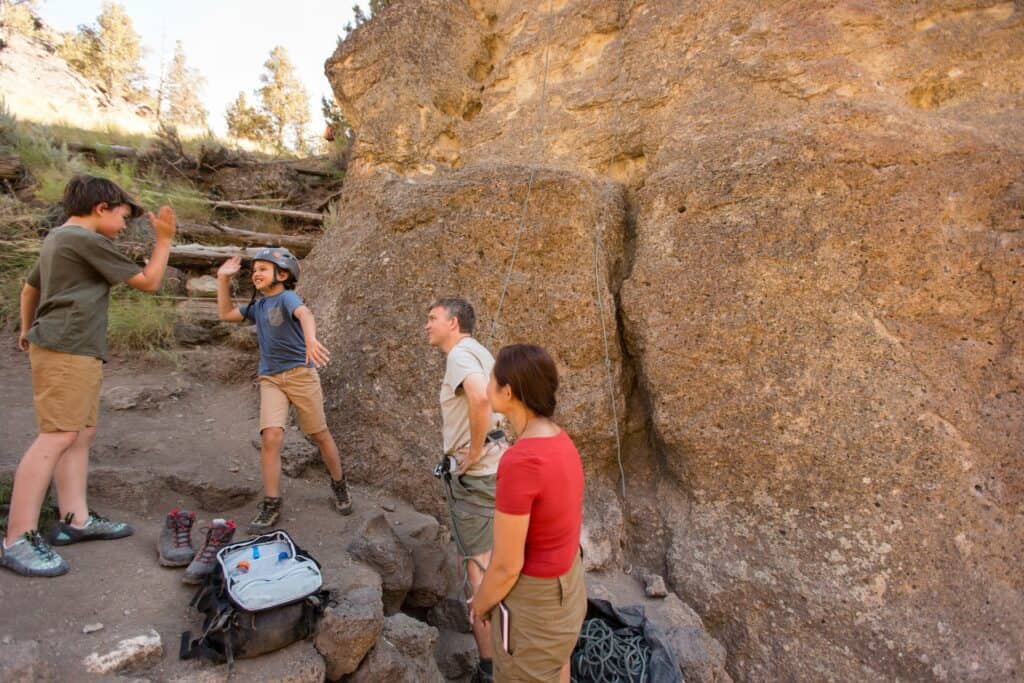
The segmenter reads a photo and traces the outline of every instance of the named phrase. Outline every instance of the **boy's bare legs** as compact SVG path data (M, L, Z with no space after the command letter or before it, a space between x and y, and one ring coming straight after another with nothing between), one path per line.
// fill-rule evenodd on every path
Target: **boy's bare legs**
M266 427L261 434L262 439L261 446L261 464L264 492L265 496L273 498L280 498L281 460L280 454L284 436L284 430L279 427Z
M479 589L483 579L485 569L490 565L491 550L471 558L473 559L465 564L473 597ZM491 622L476 619L472 626L473 634L477 644L480 659L492 659L491 636Z
M69 450L78 436L78 432L54 432L39 434L22 458L16 470L10 508L7 532L5 541L8 546L27 532L38 528L39 513L56 467L64 454Z
M332 480L337 481L341 479L342 475L342 470L339 452L330 431L326 429L315 434L309 435L310 440L318 447L321 457L328 470Z
M54 471L58 502L62 520L69 513L73 514L72 524L78 526L84 525L88 519L87 490L87 482L89 450L96 431L96 427L89 427L78 433L76 439L59 460Z

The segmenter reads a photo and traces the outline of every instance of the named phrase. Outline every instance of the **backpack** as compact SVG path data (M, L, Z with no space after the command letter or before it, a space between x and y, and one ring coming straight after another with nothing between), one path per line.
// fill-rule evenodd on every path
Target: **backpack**
M329 592L322 589L323 580L319 563L310 555L296 545L285 531L277 530L248 540L224 546L217 554L217 566L206 578L189 604L204 615L202 635L193 640L190 631L182 632L179 658L190 659L201 656L219 663L226 661L230 666L236 658L255 657L281 648L310 636L329 601Z

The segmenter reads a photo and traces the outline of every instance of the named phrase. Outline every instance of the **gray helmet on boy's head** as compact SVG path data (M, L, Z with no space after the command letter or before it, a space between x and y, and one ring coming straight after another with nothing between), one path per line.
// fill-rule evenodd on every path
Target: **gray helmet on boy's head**
M253 258L253 261L266 261L275 264L278 268L289 271L292 275L293 281L297 282L299 278L299 266L297 258L286 248L280 247L267 247L259 250Z

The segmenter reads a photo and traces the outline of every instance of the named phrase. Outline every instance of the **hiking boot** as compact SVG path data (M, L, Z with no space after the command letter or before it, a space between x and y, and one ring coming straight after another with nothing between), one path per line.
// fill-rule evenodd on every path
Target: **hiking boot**
M113 521L101 516L90 510L88 519L83 527L76 527L71 524L73 513L68 513L63 520L58 522L54 528L48 535L49 543L56 546L62 546L84 541L99 540L111 540L131 536L135 531L128 523Z
M38 531L33 530L27 532L10 546L5 546L0 541L0 565L24 576L47 577L54 577L67 573L70 568L67 562L48 545Z
M261 534L275 526L279 519L283 500L279 497L264 497L258 508L258 513L256 517L249 525L246 532L251 535L257 535Z
M235 529L235 525L233 521L218 518L213 520L207 530L205 542L188 566L182 579L183 583L190 584L198 584L209 574L213 572L217 566L216 554L223 547L231 542Z
M353 509L352 504L347 487L344 474L341 479L337 481L331 480L332 498L332 502L333 506L337 512L343 515L350 515Z
M168 513L157 543L159 562L162 566L173 567L179 567L188 565L194 557L196 552L192 545L191 536L191 530L195 520L195 512L175 509Z

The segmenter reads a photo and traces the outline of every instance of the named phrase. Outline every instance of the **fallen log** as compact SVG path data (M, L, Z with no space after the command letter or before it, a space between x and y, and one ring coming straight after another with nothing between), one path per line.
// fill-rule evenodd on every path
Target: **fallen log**
M74 141L68 141L65 144L69 152L80 154L89 154L106 158L135 158L138 152L135 148L126 146L100 143L85 143Z
M240 229L218 224L207 225L187 222L178 224L177 235L197 242L255 247L272 246L282 246L290 250L299 258L306 256L312 248L316 240L314 236L308 235L297 235L273 234Z
M15 155L0 156L0 180L5 180L9 181L18 180L22 174L24 169L19 157Z
M224 201L204 200L204 202L212 205L214 209L218 209L227 208L240 211L246 211L280 216L318 223L322 222L323 218L322 213L317 213L294 210L265 207Z
M249 261L260 249L256 247L247 247L227 246L217 247L198 244L188 244L184 245L172 245L169 256L169 265L176 267L188 269L206 269L216 267L232 256L242 256L244 261ZM118 243L132 259L141 264L147 260L152 250L150 245L132 242Z

